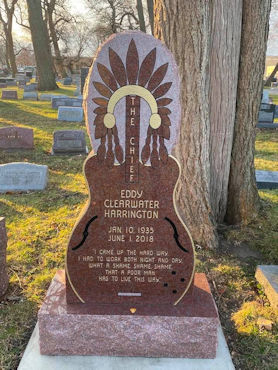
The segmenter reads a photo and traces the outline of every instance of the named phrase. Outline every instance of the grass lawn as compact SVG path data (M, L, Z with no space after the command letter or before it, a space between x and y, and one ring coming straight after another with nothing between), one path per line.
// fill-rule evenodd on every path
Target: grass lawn
M49 182L45 191L37 192L6 194L0 196L0 215L5 216L8 234L8 263L10 283L6 300L0 303L0 369L16 369L35 324L37 311L49 284L57 269L64 267L64 258L68 239L73 226L87 198L87 192L82 171L82 166L86 156L50 156L54 130L79 129L86 131L84 123L68 123L57 121L57 110L52 110L50 102L42 102L24 101L20 99L16 101L0 101L0 127L15 126L33 128L34 132L35 147L33 151L10 152L0 151L0 163L23 161L48 165L49 169ZM222 250L212 251L199 248L197 252L197 270L206 272L219 310L220 317L234 362L238 369L278 369L278 328L277 315L269 306L268 301L254 279L254 272L257 264L278 262L278 190L259 192L262 199L262 211L260 217L250 225L234 228L223 227L220 231L222 236ZM258 131L256 145L256 168L278 171L278 132ZM270 318L274 323L272 331L258 330L257 317ZM248 250L248 246L255 249L259 257L243 257L238 254L239 250ZM60 94L73 95L74 87L65 87L54 92ZM90 147L88 136L86 144ZM22 98L22 89L18 96Z

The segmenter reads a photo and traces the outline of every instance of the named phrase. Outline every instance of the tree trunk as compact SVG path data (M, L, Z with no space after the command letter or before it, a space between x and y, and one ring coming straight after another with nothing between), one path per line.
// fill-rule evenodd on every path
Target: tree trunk
M143 8L142 4L142 0L137 0L137 10L139 21L140 29L142 32L146 32L145 22Z
M233 141L234 124L236 105L239 60L242 16L242 0L214 0L211 4L211 36L210 59L210 67L209 71L210 83L209 95L210 111L210 188L211 204L214 215L217 222L222 222L226 213L231 154Z
M53 69L53 61L52 59L49 41L46 25L43 20L42 13L41 2L37 0L27 0L28 9L29 21L31 32L33 45L39 77L38 82L38 88L40 91L51 90L58 88L55 81L55 75Z
M186 1L182 0L154 0L154 35L164 41L174 55L178 65L181 79L181 88L180 92L182 117L179 141L175 149L175 154L181 165L181 176L177 190L178 208L193 237L196 242L209 247L217 247L217 241L212 211L210 205L210 182L209 139L210 135L208 103L208 88L209 82L207 76L209 64L209 27L209 2L205 0Z
M12 75L14 78L17 71L16 59L15 57L13 40L12 33L12 28L8 26L7 29L6 37L7 41L8 56L11 70L12 71Z
M265 83L265 86L271 86L272 79L274 78L278 70L278 63L277 63L274 69L268 78Z
M52 16L50 16L49 19L49 28L52 41L55 54L56 66L58 74L63 78L67 76L63 64L63 59L61 55L59 47L58 42L57 36L53 21Z
M268 24L271 5L271 0L243 0L243 8L242 29L239 72L239 79L237 93L237 104L230 173L227 215L227 221L232 224L243 222L248 222L257 214L259 201L255 178L254 162L255 132L255 127L257 123L260 104L265 62L265 58L268 34Z
M154 35L154 12L153 7L154 3L153 5L154 0L147 0L147 4L149 20L151 28L152 35L153 33Z

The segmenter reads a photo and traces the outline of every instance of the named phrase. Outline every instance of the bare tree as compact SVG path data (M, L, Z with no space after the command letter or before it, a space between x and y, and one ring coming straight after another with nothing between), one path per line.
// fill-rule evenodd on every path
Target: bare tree
M173 53L177 62L181 79L180 97L181 101L181 128L178 143L176 147L175 154L182 167L181 176L177 191L178 208L185 222L188 226L195 241L209 247L217 247L217 240L214 220L210 202L210 171L209 148L210 131L209 120L209 98L208 94L209 84L207 73L209 65L209 50L210 34L209 17L210 13L209 2L205 0L186 1L182 0L154 0L154 13L155 17L154 32L155 36L164 41L167 46Z
M210 62L209 77L210 81L209 98L210 128L210 194L211 204L215 218L217 222L223 222L226 211L228 195L228 187L234 127L237 93L238 71L240 48L242 13L242 0L211 0L211 25Z
M140 29L142 32L146 32L145 20L144 16L144 12L142 2L142 0L137 0L137 7L136 5L137 9L138 17L139 21Z
M182 123L179 143L176 150L176 154L182 166L182 179L177 192L180 209L197 242L211 246L215 246L215 220L222 221L224 214L230 223L246 222L254 217L258 209L258 196L255 179L254 158L255 127L257 122L262 86L270 6L271 0L237 0L232 2L224 0L197 0L190 2L179 0L155 0L155 35L164 41L174 54L179 67L181 79ZM222 110L221 104L225 105L227 112ZM227 201L227 184L228 186L228 204Z
M9 63L12 73L14 77L17 72L16 60L15 58L13 38L12 32L13 24L13 18L15 10L15 6L18 0L1 0L0 5L0 21L2 24L5 36L6 50L9 59Z
M256 185L254 163L255 141L255 128L257 123L262 91L264 69L269 23L269 17L271 5L271 0L251 0L243 0L243 6L242 29L238 85L237 94L237 105L235 122L234 137L231 161L227 214L227 220L231 223L247 222L254 218L257 214L259 203L259 199Z
M96 20L94 29L96 33L100 38L100 42L110 35L127 29L139 29L139 21L136 15L135 4L134 0L131 2L127 0L101 0L96 2L95 0L85 0L88 6L94 16Z
M32 39L33 46L36 59L36 63L38 71L39 80L38 81L38 90L52 90L57 88L53 67L53 63L50 46L48 34L46 25L43 19L41 2L37 0L27 0L28 11L29 19L29 23L31 31Z
M68 12L69 5L67 0L43 0L43 4L45 17L46 22L49 30L50 42L53 46L57 71L60 76L64 77L66 76L66 72L63 66L63 57L60 51L59 41L60 37L60 32L66 25L71 23L74 21L74 17Z
M154 0L147 0L147 5L148 11L149 21L151 28L152 35L154 32L154 4L153 5Z

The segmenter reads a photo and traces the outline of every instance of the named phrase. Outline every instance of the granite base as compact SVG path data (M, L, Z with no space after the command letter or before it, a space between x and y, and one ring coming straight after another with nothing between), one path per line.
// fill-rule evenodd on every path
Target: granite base
M196 274L193 288L190 315L186 316L180 315L173 316L173 312L154 315L100 313L100 306L97 314L79 313L69 313L67 307L65 293L65 281L64 271L58 271L49 288L44 302L39 312L38 316L40 339L40 353L47 355L85 355L118 356L164 357L193 358L215 358L217 346L217 329L219 322L216 306L209 290L209 286L204 274ZM203 307L201 311L198 306Z
M220 325L218 328L218 345L215 359L196 359L174 358L154 358L132 357L119 357L97 356L49 356L40 354L39 343L39 333L37 324L19 365L18 370L86 370L90 369L113 370L198 370L235 370L224 335Z

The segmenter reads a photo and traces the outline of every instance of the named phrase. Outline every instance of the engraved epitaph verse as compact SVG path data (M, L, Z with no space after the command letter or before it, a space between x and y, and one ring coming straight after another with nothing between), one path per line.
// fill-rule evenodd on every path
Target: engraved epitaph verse
M179 123L179 99L177 67L170 52L157 40L140 32L128 32L111 37L101 48L88 77L85 99L86 120L96 154L88 157L84 167L90 193L90 199L76 224L69 241L66 264L67 276L67 303L93 303L168 304L175 305L180 302L190 287L194 271L194 247L189 233L176 211L173 197L180 170L177 160L168 154L175 141Z

